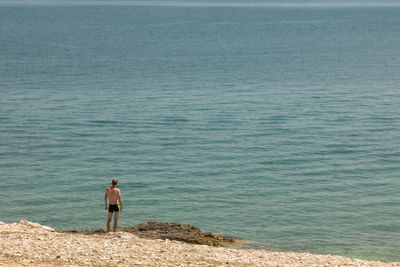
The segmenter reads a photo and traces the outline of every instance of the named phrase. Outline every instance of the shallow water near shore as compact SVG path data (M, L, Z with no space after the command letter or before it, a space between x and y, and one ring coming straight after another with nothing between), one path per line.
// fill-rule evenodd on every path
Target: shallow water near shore
M95 3L83 5L14 4L0 1L0 181L3 186L0 192L0 221L12 222L24 219L50 226L59 230L105 227L104 191L113 177L119 177L124 205L120 225L133 225L150 220L190 223L206 231L256 242L251 247L335 254L372 260L399 261L400 235L400 87L400 8L395 5L333 5L313 7L256 5L168 5L155 4L151 6Z

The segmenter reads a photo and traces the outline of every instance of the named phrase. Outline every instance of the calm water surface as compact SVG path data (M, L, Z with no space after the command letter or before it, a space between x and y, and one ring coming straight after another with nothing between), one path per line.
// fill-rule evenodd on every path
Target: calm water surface
M400 6L307 6L181 6L99 5L15 5L3 3L0 7L0 180L0 221L12 222L27 219L60 229L104 227L106 217L103 200L104 190L114 176L119 178L125 210L120 219L122 225L133 225L150 219L194 224L204 230L255 241L254 246L271 249L328 253L377 260L400 261Z

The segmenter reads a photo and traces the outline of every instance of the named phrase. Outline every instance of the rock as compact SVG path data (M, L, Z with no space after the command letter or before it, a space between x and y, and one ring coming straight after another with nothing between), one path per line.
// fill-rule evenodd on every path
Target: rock
M173 240L180 241L187 243L196 244L215 246L227 246L237 241L220 235L216 235L210 232L203 233L199 228L189 224L180 224L176 222L171 223L163 222L158 222L151 220L146 223L142 223L136 226L130 227L120 227L118 232L126 232L134 235L140 238L151 239ZM105 233L105 229L93 229L91 230L86 230L80 231L76 230L68 231L66 232L91 235L94 234L101 234Z

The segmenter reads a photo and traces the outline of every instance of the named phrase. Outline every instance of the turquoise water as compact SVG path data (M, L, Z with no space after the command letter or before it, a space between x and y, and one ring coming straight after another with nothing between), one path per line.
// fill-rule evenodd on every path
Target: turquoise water
M252 5L221 1L213 5L202 2L154 2L146 6L138 2L79 2L56 4L37 2L29 4L1 1L0 6L0 171L0 221L12 222L26 219L61 229L105 227L104 191L113 177L119 177L125 210L120 219L122 225L133 225L150 219L194 224L204 230L254 241L256 247L278 250L305 251L400 262L400 6L393 3L384 5L343 4L307 5L286 1L287 5L272 5L259 1Z

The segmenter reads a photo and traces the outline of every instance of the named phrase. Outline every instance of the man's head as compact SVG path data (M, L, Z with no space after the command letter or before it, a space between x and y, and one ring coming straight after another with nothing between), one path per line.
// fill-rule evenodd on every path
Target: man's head
M112 181L112 186L116 186L118 183L118 179L116 178L115 177Z

